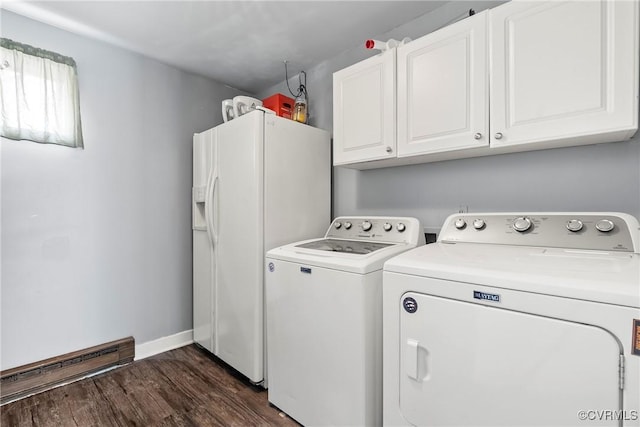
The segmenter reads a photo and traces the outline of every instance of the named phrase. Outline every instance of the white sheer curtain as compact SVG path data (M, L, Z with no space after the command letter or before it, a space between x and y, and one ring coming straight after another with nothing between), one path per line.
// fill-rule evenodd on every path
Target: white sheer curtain
M16 140L28 140L43 143L50 143L83 148L83 141L81 127L77 74L75 61L71 58L2 38L0 42L0 91L1 123L0 132L3 137Z

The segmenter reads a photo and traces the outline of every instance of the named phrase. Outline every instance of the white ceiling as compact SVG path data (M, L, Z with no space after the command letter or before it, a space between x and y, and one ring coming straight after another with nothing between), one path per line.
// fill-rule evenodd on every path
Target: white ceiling
M367 39L386 32L442 5L441 1L197 1L27 1L3 0L3 8L67 30L115 44L191 72L209 77L239 89L256 93L284 80L284 60L289 61L290 73L294 74L361 44Z

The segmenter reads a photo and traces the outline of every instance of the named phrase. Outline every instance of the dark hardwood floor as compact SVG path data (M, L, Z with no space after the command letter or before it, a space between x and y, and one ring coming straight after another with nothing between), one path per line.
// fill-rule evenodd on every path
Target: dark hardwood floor
M299 426L296 422L283 414L276 408L269 405L266 390L253 386L227 366L210 358L207 353L195 346L191 345L147 358L96 376L10 403L0 407L0 423L1 427L26 426L223 426Z

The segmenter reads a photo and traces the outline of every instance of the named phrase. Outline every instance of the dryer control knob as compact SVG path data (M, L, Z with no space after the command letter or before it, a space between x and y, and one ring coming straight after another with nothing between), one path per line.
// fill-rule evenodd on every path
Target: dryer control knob
M343 225L339 222L335 222L334 225L335 229L340 229L342 226Z
M454 224L457 229L461 230L465 228L466 226L466 222L464 219L460 218L456 220Z
M519 217L514 220L512 225L513 229L519 232L525 232L531 228L532 224L531 220L529 218L525 217Z
M577 232L583 229L583 225L582 221L576 219L572 219L567 222L566 227L569 231L573 232Z
M611 221L607 219L603 219L596 222L596 229L602 232L608 232L612 231L615 227L614 223Z
M391 231L392 229L392 225L390 223L386 223L383 225L383 229L387 232Z
M482 230L485 226L486 224L484 220L482 219L475 219L473 222L473 227L478 230Z
M396 226L397 230L400 232L404 232L406 230L406 226L402 223L398 223Z
M365 221L362 223L362 227L363 231L367 231L371 230L372 226L371 222L367 221Z
M344 224L344 228L348 230L352 227L352 224L349 222L345 222Z

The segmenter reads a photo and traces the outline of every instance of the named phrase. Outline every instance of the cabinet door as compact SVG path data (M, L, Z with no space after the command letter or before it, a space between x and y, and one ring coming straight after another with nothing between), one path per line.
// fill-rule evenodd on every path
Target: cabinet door
M637 128L638 110L638 56L637 1L577 1L523 2L513 1L490 10L491 88L491 145L496 147L540 142L540 147L570 145L621 140L631 137Z
M395 83L395 69L396 49L391 49L333 74L334 130L333 164L337 165L395 157Z
M488 146L488 64L487 29L488 13L485 11L437 31L398 48L398 157Z

